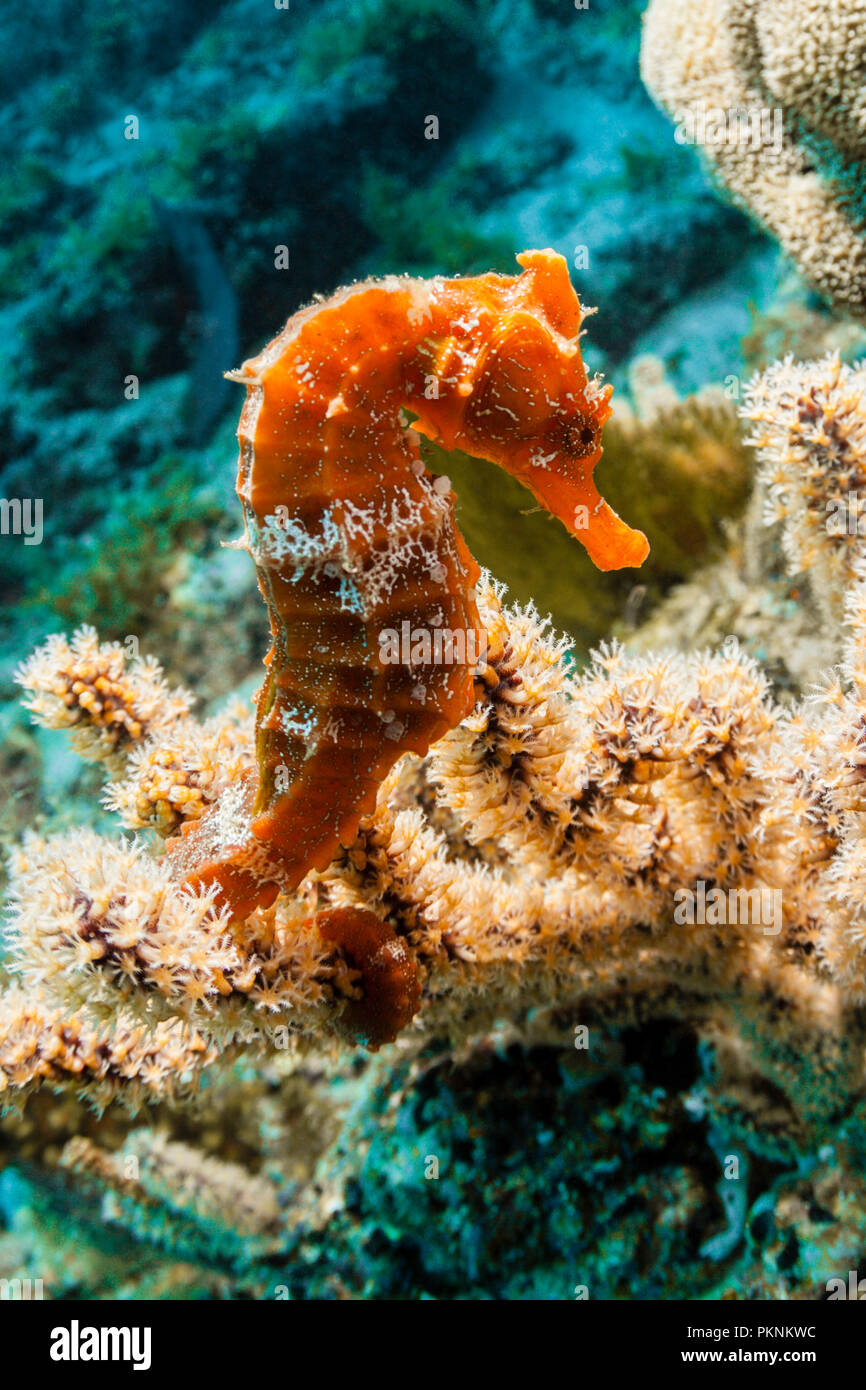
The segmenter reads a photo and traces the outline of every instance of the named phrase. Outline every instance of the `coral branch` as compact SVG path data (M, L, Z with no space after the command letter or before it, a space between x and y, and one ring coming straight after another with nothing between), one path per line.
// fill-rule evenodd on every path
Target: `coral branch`
M216 1053L200 1035L174 1018L160 1023L150 1030L118 1014L104 1028L87 1021L82 1014L70 1014L28 993L9 991L0 1001L0 1094L7 1103L18 1102L44 1082L56 1089L79 1088L98 1109L117 1098L133 1110L147 1099L182 1098L191 1091L202 1068L215 1059Z
M72 744L80 756L90 761L105 763L114 773L123 773L130 750L156 730L163 731L188 712L192 698L185 690L168 688L158 662L151 657L128 659L120 643L100 643L94 629L85 626L78 629L69 642L64 635L51 636L16 672L16 680L29 694L23 705L32 712L35 721L48 727L70 731Z

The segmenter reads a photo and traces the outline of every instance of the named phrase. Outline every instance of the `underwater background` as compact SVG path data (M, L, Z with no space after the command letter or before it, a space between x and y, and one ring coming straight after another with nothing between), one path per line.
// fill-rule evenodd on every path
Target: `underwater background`
M491 465L425 445L425 460L454 481L458 525L478 562L571 639L578 672L599 642L616 636L634 653L740 643L786 709L838 658L841 624L754 507L755 453L739 416L747 380L781 358L858 360L866 348L866 319L843 294L835 299L692 143L675 139L675 123L641 77L642 0L391 0L153 0L144 8L119 0L5 7L0 127L7 156L0 180L0 498L42 500L39 544L7 525L0 539L0 836L9 850L25 835L116 830L101 801L99 768L80 760L59 730L38 727L20 701L17 667L50 634L92 624L103 642L136 640L208 716L259 685L268 624L248 555L223 546L242 529L235 487L240 390L222 375L259 350L299 307L363 276L516 274L516 253L549 246L564 256L582 304L596 307L580 344L586 363L615 386L597 482L616 510L647 534L652 550L643 570L603 573L515 481ZM0 1279L40 1281L46 1298L552 1299L823 1298L828 1280L859 1268L866 1245L866 1114L854 1090L798 1115L776 1074L725 1047L680 1009L597 1014L590 1054L503 1020L470 1038L262 1059L242 1047L193 1102L93 1109L82 1089L36 1090L0 1120ZM863 126L839 157L842 178L863 197Z

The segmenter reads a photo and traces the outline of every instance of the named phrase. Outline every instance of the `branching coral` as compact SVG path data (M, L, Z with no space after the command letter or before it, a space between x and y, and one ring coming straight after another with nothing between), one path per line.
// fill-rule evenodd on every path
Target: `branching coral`
M60 1164L102 1194L101 1215L108 1224L129 1229L164 1247L245 1263L277 1248L285 1221L279 1203L279 1189L263 1175L253 1175L242 1166L207 1158L191 1146L171 1140L163 1133L140 1129L129 1135L121 1149L111 1153L81 1135L66 1143Z
M862 870L858 822L866 740L866 584L860 580L848 600L852 633L841 674L821 688L822 715L807 704L788 714L775 708L760 669L735 646L717 654L635 659L618 647L603 648L583 675L533 610L502 607L502 590L483 589L480 608L492 641L475 711L421 760L410 755L395 767L354 841L326 868L239 927L208 893L192 893L143 845L119 845L84 832L29 843L15 856L9 966L44 1002L26 1009L20 992L7 998L0 1050L6 1089L75 1085L102 1101L127 1089L134 1104L151 1083L158 1095L171 1071L192 1079L217 1050L229 1057L238 1040L265 1057L281 1046L310 1047L328 1036L358 1040L358 1004L376 995L369 947L352 949L351 936L327 925L344 912L366 913L412 968L397 990L419 995L402 1016L405 1036L467 1038L501 1020L560 1036L588 1017L680 1016L748 1040L762 1071L805 1113L824 1118L864 1085L861 1004L866 976L858 907ZM166 723L165 742L180 776L200 766L203 746L219 764L215 725L197 741L192 716ZM244 745L235 712L229 711L222 746L230 765ZM137 786L146 761L132 753L129 785ZM110 1021L117 1020L123 1067L114 1059ZM110 796L127 808L136 799L116 782Z
M164 837L175 833L185 821L199 819L207 808L254 767L253 722L251 712L235 701L221 715L201 723L180 718L171 721L171 732L136 740L130 751L123 778L106 789L105 802L108 809L119 812L126 827L133 829L152 828Z
M150 657L128 661L123 647L117 642L100 644L95 629L85 626L78 629L70 643L62 635L52 637L19 668L15 679L29 692L25 704L39 722L51 728L70 730L73 747L87 760L104 763L120 772L125 768L127 751L148 734L174 723L190 709L191 695L180 689L170 690L155 659Z
M179 889L164 863L145 853L141 846L113 843L79 830L67 836L26 842L13 868L11 945L14 965L29 987L64 997L77 1008L85 1006L98 1017L123 1008L144 1025L156 1018L197 1020L219 1033L224 1045L239 1037L270 1032L275 1013L293 1026L296 1013L309 1025L331 999L329 983L334 977L350 991L350 971L335 968L328 948L307 927L310 911L303 899L289 900L251 918L242 930L230 934L227 912L214 907L214 890L197 895ZM44 912L49 901L53 910L49 921Z
M174 1018L149 1029L118 1013L103 1028L79 1013L71 1013L30 994L15 990L5 993L0 1004L0 1094L5 1102L19 1103L31 1091L46 1082L57 1089L68 1087L86 1090L95 1106L102 1107L120 1095L133 1107L145 1097L182 1099L191 1089L202 1066L216 1057L201 1036Z
M787 358L753 379L746 390L742 416L754 426L747 442L757 449L761 470L757 481L764 491L767 524L782 523L782 541L792 574L808 573L826 613L839 621L845 594L855 578L866 522L866 416L866 365L848 367L832 354L821 361L798 364Z
M804 5L791 0L652 0L645 16L641 62L643 79L651 94L678 122L707 125L702 151L732 196L774 234L808 279L843 312L862 320L866 314L866 129L863 94L866 71L866 8L861 0L814 0Z

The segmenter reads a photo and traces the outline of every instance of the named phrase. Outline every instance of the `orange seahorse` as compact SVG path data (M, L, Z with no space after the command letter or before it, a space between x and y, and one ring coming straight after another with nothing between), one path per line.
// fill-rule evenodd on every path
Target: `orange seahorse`
M471 711L477 650L485 641L473 589L481 573L457 529L449 480L429 474L419 457L418 434L493 462L515 475L580 540L601 570L641 564L649 550L643 534L628 527L599 495L593 481L612 389L587 379L578 343L583 313L562 257L548 249L518 255L522 275L422 280L392 277L355 284L295 314L262 353L230 376L248 387L239 427L240 459L237 489L245 514L243 545L252 556L269 613L272 640L257 706L257 776L236 786L168 847L179 875L194 885L216 884L235 917L242 918L331 861L340 844L350 844L388 769L407 751L420 754ZM382 635L422 634L415 656L388 661Z

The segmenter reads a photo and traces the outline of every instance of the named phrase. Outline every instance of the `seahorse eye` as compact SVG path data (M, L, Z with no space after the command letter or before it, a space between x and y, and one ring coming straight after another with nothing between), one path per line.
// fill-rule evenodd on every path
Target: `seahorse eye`
M554 428L555 440L564 453L573 458L587 457L598 449L599 433L597 425L589 416L580 413L563 423L559 422Z

